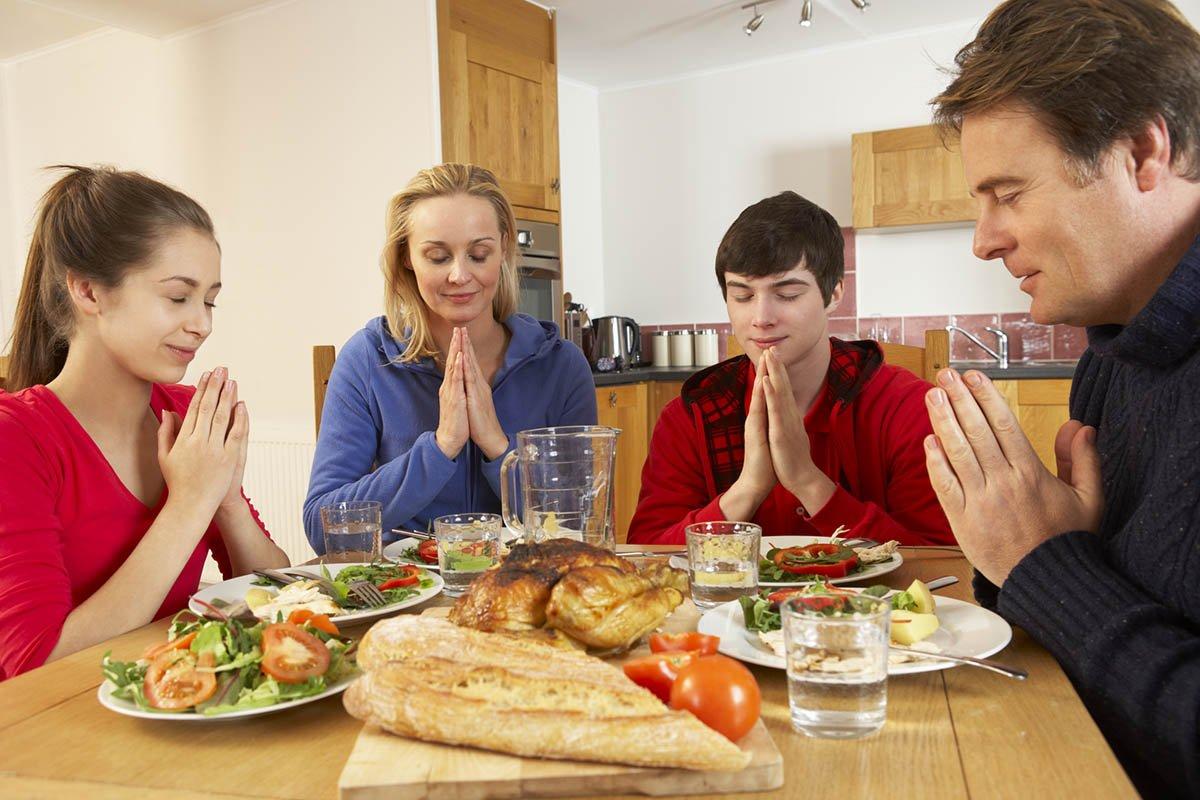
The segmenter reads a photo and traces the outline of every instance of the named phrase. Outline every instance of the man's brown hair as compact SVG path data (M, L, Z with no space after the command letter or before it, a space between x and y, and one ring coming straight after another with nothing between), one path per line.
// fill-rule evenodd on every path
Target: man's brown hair
M759 278L789 271L799 266L813 274L826 306L844 272L844 243L841 231L832 215L814 203L791 191L786 191L747 207L726 232L719 246L716 258L716 275L724 297L726 293L726 271Z
M1200 180L1200 35L1168 0L1008 0L989 14L975 38L957 53L955 80L933 100L935 122L944 129L961 131L963 117L1009 103L1029 109L1049 130L1068 157L1077 181L1085 185L1098 175L1103 157L1118 139L1135 135L1161 114L1170 134L1172 163L1187 179Z

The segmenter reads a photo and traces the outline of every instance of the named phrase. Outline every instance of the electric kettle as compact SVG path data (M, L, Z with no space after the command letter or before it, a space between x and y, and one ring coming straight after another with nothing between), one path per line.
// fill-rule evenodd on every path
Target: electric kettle
M617 316L603 316L592 321L594 336L593 364L599 372L620 371L633 367L641 361L641 337L639 325L630 318Z

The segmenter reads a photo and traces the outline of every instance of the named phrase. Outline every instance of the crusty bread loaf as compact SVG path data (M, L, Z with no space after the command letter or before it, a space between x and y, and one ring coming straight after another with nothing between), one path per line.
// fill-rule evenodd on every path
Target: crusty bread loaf
M686 712L668 710L655 696L630 681L620 669L583 653L560 650L544 644L462 628L437 618L404 616L377 623L362 640L359 663L367 671L344 693L344 706L354 716L397 734L430 741L467 745L518 755L697 769L734 770L745 767L751 756Z

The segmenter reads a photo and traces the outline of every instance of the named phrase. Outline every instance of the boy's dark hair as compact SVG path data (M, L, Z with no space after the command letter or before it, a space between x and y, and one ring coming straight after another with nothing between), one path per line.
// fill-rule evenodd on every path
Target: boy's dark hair
M826 305L830 302L833 290L842 279L844 271L844 243L841 231L836 221L828 212L792 191L786 191L751 205L742 212L726 232L719 246L716 257L716 276L724 297L726 293L726 271L759 278L781 273L800 266L812 273Z

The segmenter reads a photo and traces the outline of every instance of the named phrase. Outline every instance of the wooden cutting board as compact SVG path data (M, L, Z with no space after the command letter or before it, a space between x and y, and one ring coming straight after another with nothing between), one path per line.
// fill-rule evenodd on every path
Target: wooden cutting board
M753 756L749 766L738 772L699 771L665 768L643 768L585 762L526 758L466 747L429 743L393 735L373 726L364 726L338 780L340 800L371 800L421 798L432 800L482 800L489 798L588 796L620 794L640 794L656 796L767 791L781 787L784 779L782 756L761 720L738 744ZM694 630L698 613L688 600L662 626L667 630ZM431 608L425 614L444 616L448 608ZM631 656L644 654L636 650Z

